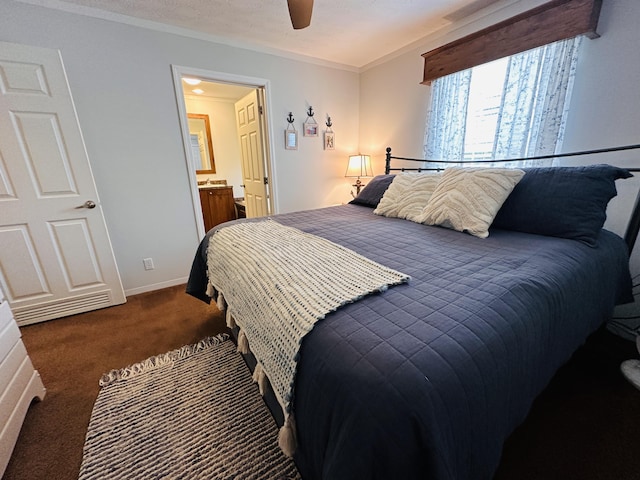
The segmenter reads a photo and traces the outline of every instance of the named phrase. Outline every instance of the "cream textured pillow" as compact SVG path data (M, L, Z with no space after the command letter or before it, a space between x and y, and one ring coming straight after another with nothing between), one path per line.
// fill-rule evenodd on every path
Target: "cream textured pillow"
M445 170L437 187L417 221L429 225L437 225L463 232L467 232L481 238L485 238L489 235L488 230L498 211L513 189L524 175L524 171L518 169L504 168L473 168L451 167Z
M439 181L442 175L439 173L421 173L417 174L406 174L396 175L391 184L385 192L376 209L374 210L374 214L390 217L395 217L419 222L419 217L427 204Z

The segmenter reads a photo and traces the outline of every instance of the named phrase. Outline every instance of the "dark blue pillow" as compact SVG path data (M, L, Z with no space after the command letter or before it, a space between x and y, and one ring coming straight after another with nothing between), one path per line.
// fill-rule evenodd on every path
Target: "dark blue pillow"
M353 204L367 206L374 208L378 206L378 204L396 175L393 174L386 175L379 175L375 177L363 188L358 196L348 203Z
M615 180L634 176L627 170L608 165L590 165L592 166L566 167L524 168L525 175L516 186L499 211L491 227L578 240L590 246L595 246L600 231L606 219L606 210L608 202L617 195Z

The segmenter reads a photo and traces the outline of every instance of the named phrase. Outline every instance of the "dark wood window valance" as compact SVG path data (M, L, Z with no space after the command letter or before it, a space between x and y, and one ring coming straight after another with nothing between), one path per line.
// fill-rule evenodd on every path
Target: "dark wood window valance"
M601 7L603 0L553 0L540 6L423 54L424 66L423 84L429 84L434 79L547 44L583 34L591 38L597 38L596 28Z

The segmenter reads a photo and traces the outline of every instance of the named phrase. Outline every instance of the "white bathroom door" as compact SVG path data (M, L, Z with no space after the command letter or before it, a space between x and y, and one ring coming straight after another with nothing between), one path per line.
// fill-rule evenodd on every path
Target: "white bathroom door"
M60 54L57 50L0 42L0 282L17 321L21 325L57 318L122 303L126 301L77 117Z
M265 166L265 149L263 141L262 122L261 117L264 111L260 103L260 97L256 89L235 103L238 135L240 143L242 172L246 210L246 216L249 218L265 216L269 215L269 202L267 190L268 182Z

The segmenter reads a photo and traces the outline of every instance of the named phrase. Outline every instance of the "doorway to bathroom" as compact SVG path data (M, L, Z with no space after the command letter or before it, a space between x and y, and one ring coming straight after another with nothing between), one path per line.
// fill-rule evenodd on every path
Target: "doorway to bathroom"
M190 180L198 233L201 238L211 226L211 218L217 223L241 216L252 217L274 214L275 191L272 179L272 156L268 118L268 81L259 79L175 66L173 71L186 159ZM215 212L202 212L208 208L202 200L205 189L216 198Z

